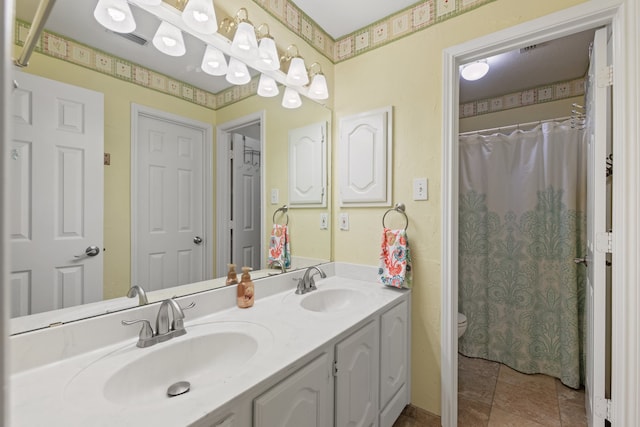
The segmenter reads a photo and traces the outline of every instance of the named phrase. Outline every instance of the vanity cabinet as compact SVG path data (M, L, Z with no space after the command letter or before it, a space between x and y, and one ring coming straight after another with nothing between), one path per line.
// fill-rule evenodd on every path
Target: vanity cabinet
M325 352L305 366L279 383L274 387L254 400L254 427L330 427L333 420L331 406L331 357Z
M335 409L336 427L357 426L370 426L375 424L377 418L378 398L379 349L378 340L378 321L372 321L351 335L337 344L335 350Z

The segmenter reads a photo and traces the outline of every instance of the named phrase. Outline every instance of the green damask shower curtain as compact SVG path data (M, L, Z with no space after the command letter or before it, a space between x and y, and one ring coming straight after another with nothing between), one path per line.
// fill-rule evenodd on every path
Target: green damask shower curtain
M574 259L585 254L586 147L581 130L573 129L569 123L542 123L531 131L516 131L509 135L505 134L460 136L459 251L459 311L467 316L469 326L459 342L459 350L464 355L498 361L524 373L542 373L559 378L566 385L577 388L583 381L583 330L585 291L585 268L574 263Z

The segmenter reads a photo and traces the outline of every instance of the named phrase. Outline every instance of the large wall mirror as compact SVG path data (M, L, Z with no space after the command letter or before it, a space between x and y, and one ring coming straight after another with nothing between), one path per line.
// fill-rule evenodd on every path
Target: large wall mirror
M331 200L311 206L281 208L288 204L289 131L314 124L326 126L326 139L331 135L331 110L304 97L302 107L288 110L281 106L281 97L265 98L252 94L227 103L224 78L205 75L199 67L205 45L185 35L186 48L193 54L175 58L159 54L150 42L159 22L132 5L139 27L134 33L150 41L144 45L105 30L92 18L96 1L57 0L45 27L45 33L26 68L16 69L16 87L14 91L14 119L20 122L11 145L11 197L18 207L11 212L12 257L35 258L43 265L49 263L48 272L41 277L20 266L11 269L12 334L138 305L138 298L124 298L132 285L145 286L151 301L223 286L227 262L254 267L254 279L281 272L281 265L268 263L274 223L288 225L292 270L331 260L331 228L320 222L331 210ZM166 274L158 249L144 247L144 230L154 230L174 212L178 226L189 229L188 250L179 249L173 258L177 275ZM93 126L92 115L101 116L101 134L93 139L103 142L97 161L75 156L74 137ZM158 136L175 133L175 146L168 160L179 179L170 186L162 174L154 174L149 165L158 169L153 156L169 143ZM39 0L16 1L17 20L15 56L19 56L22 42L38 5ZM55 234L64 228L66 249L34 246L35 224L49 223ZM38 127L37 115L53 118L71 129L65 137ZM34 139L59 141L58 149L37 160ZM74 88L98 94L96 110L74 99ZM95 221L103 242L92 242L79 239ZM192 246L201 249L199 273L185 273L185 265L193 266ZM175 159L186 153L206 170L195 172ZM249 224L254 232L254 250L242 240L240 227ZM216 11L223 16L234 14L234 2L215 1ZM62 100L54 111L39 111L46 103L38 93ZM89 278L90 261L102 257L98 280ZM101 201L101 212L87 216L88 199ZM100 176L98 187L90 187L87 170ZM203 229L191 230L195 209L202 214L195 222L203 225ZM140 64L154 55L161 55L159 61ZM255 77L251 84L233 89L242 92L255 83ZM282 25L269 22L273 33ZM59 201L64 198L72 202L60 207ZM91 246L96 246L100 251L92 257ZM328 139L322 148L329 151ZM202 141L192 146L191 139Z

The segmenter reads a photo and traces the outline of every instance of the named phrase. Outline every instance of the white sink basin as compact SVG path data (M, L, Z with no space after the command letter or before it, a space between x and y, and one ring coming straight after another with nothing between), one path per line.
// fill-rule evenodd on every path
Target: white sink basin
M267 329L257 324L241 322L219 322L187 326L187 334L147 348L138 348L133 343L99 359L83 370L67 384L65 391L65 400L74 404L98 403L103 402L118 405L140 405L167 402L168 399L185 399L192 393L226 382L250 369L252 359L270 349L273 337ZM167 396L167 391L170 386L181 381L189 381L191 392L171 398Z
M320 290L313 291L304 296L300 302L300 304L304 309L316 312L335 312L348 310L357 307L360 303L366 299L366 293L357 290L344 288L334 288L330 289Z

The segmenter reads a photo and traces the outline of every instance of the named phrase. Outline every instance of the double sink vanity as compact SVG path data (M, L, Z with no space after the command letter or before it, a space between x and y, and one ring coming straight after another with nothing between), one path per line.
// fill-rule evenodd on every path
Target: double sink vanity
M161 426L274 427L337 426L358 425L391 426L410 399L410 291L385 287L376 282L377 267L329 262L319 267L326 276L315 275L316 290L296 294L296 284L306 271L296 271L264 278L255 283L256 301L252 308L240 309L235 306L235 286L201 293L11 337L12 376L10 393L12 425L87 426ZM154 341L149 335L157 332L156 327L172 336ZM142 321L124 327L123 322Z

